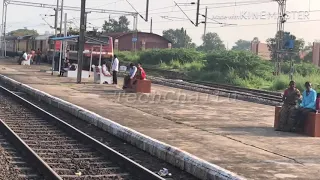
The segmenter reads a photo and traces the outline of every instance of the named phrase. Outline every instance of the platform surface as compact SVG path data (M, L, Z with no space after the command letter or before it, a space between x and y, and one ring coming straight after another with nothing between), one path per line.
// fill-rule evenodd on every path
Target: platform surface
M274 107L209 95L152 84L152 93L143 95L131 94L126 94L120 89L112 85L101 85L93 84L93 77L83 80L84 84L76 84L74 79L70 78L53 76L39 70L50 69L48 65L33 65L28 67L16 65L14 61L2 59L0 63L0 73L21 82L102 115L116 122L145 134L149 136L179 148L249 179L264 179L273 180L277 179L294 180L298 179L309 180L318 180L320 176L320 138L315 138L283 132L275 132L273 128L274 112ZM121 88L123 78L119 78Z

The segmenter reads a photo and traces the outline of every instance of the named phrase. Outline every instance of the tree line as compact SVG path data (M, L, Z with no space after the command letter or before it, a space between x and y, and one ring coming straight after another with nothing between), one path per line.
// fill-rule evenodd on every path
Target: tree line
M223 50L227 50L225 45L217 33L213 32L209 32L201 37L202 41L202 45L198 46L193 42L191 37L187 34L187 30L182 27L178 29L170 29L162 31L162 36L171 42L173 48L190 48L205 52L218 51ZM133 31L129 28L130 22L126 16L120 16L118 19L110 18L103 23L102 27L102 31L107 33L120 32L131 32ZM306 45L304 40L293 35L295 42L295 46L292 52L297 52L291 57L297 61L301 61L300 57L299 52L303 51L309 53L303 59L310 62L312 61L312 44ZM252 41L253 42L260 42L258 37L255 37L251 40L247 40L239 39L231 49L231 50L242 51L250 51ZM269 51L273 53L271 53L271 59L275 59L276 55L275 50L277 46L277 40L281 34L283 35L284 32L278 32L275 36L267 39L266 41L268 45ZM8 35L20 36L27 35L38 35L37 30L19 29L14 31L9 32ZM68 31L70 35L74 35L79 34L79 29L70 27ZM97 32L97 28L93 27L93 31ZM288 57L285 57L285 60L288 60Z

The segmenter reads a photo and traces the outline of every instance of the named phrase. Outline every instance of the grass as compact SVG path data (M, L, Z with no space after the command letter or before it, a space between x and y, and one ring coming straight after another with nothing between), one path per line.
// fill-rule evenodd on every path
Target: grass
M288 87L289 81L289 75L287 74L290 68L289 63L284 63L282 69L286 74L282 74L279 76L273 76L272 73L274 65L270 62L262 60L249 54L242 53L236 54L233 52L219 53L211 55L212 59L204 60L204 55L200 54L198 60L189 52L189 56L183 56L176 53L184 54L185 51L178 52L177 50L173 50L173 52L169 52L169 50L163 51L160 55L156 54L158 51L153 52L149 50L136 53L128 52L121 52L117 53L120 60L128 62L140 62L143 56L144 66L174 71L183 72L188 75L188 77L194 80L236 85L237 86L256 89L260 89L276 91L282 91ZM320 92L320 70L311 64L306 63L295 64L296 70L293 78L295 81L299 90L303 92L305 82L309 81L313 84L313 88L319 92ZM177 57L181 56L188 59L181 60ZM170 61L170 53L174 54ZM166 57L166 60L162 60L162 57ZM226 69L224 65L224 64L229 68ZM149 57L151 62L149 63L148 59ZM251 70L247 68L251 66Z

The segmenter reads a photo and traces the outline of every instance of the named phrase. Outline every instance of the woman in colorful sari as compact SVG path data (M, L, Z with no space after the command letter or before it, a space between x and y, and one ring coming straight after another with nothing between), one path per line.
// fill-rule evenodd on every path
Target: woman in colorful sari
M294 113L295 113L298 106L298 101L300 100L301 96L300 91L296 88L295 84L296 85L294 81L290 81L289 86L284 92L283 99L283 105L279 113L279 124L276 130L279 131L284 131L288 132L291 131L294 125L295 120L294 119Z

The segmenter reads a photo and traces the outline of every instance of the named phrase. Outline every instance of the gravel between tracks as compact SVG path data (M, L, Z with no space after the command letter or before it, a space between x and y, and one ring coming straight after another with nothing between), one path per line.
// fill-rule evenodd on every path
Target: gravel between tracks
M212 90L212 87L208 87L204 88L206 86L192 84L184 81L182 82L175 80L164 79L162 78L150 77L153 83L166 86L188 90L203 93L215 95L234 99L239 100L256 103L273 106L280 105L281 103L270 100L260 97L255 97L251 95L253 94L247 93L249 95L239 95L241 94L223 92L218 90Z
M0 136L0 180L21 180L32 179L34 180L39 179L43 179L38 174L32 167L28 167L29 165L20 154L16 150L7 140L1 133Z
M31 102L54 115L87 134L99 141L111 147L115 150L126 156L145 167L154 172L158 172L161 168L167 168L172 175L168 180L198 180L195 177L163 161L158 159L143 151L133 146L102 130L98 128L59 109L51 106L44 102L36 100L30 96L21 93L21 96ZM9 85L4 85L5 87L10 89Z
M18 176L19 173L18 170L14 169L14 167L10 162L10 156L3 147L0 146L0 180L15 180L19 179Z

